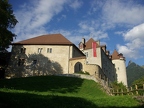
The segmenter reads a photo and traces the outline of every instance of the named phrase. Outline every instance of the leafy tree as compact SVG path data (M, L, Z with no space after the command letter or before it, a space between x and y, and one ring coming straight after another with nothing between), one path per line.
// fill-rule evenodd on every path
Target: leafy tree
M142 76L142 77L136 80L132 83L132 87L135 88L135 85L137 85L137 89L141 89L139 92L140 95L144 95L144 91L143 87L144 81L144 76Z
M13 40L13 37L17 36L9 30L13 28L14 28L18 21L16 19L13 13L12 6L13 5L9 4L8 0L0 0L0 49L4 49L9 47L9 46Z
M137 80L136 80L131 84L133 85L137 85L142 87L140 88L143 88L144 80L144 76L143 76Z

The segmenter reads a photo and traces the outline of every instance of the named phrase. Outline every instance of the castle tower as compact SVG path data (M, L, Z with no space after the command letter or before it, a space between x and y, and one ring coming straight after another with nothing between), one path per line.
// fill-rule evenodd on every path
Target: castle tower
M114 65L115 63L115 67L117 76L117 80L120 84L121 81L125 86L128 86L127 83L126 67L125 62L125 56L124 58L122 53L119 54L115 49L112 55L112 61Z

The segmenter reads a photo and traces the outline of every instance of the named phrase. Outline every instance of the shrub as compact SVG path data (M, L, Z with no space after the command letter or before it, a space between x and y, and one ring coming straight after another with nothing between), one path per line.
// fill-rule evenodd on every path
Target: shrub
M112 88L116 91L118 90L120 93L123 89L124 92L125 90L126 92L127 88L122 82L118 83L119 82L115 81L110 84Z
M82 71L77 72L75 73L82 74L90 75L89 72L85 71L86 72Z

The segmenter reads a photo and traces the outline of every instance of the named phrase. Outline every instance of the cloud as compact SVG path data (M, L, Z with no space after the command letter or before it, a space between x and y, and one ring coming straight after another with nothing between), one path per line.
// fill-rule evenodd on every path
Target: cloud
M129 27L135 26L144 22L144 9L143 5L139 4L138 4L135 2L131 0L132 1L118 0L103 0L99 1L95 0L92 2L91 3L91 7L88 13L95 15L95 14L100 13L97 15L99 19L99 21L100 19L102 24L103 22L105 26L103 27L108 27L105 29L110 29L116 26L116 25L119 26L123 26L127 27L131 26Z
M144 40L144 23L143 23L139 25L134 27L126 33L124 35L124 39L127 41L131 41L138 38L141 40Z
M98 28L102 27L101 26L99 23L98 24L96 20L90 20L92 21L86 20L85 21L81 21L79 24L80 29L79 30L80 33L85 34L86 34L91 37L95 39L96 40L105 39L103 38L108 38L108 34L103 30Z
M125 57L128 58L132 58L136 59L140 57L139 55L138 57L138 52L132 49L127 46L120 45L118 44L117 46L118 52L124 54Z
M67 4L67 0L60 0L53 2L53 0L37 0L33 1L30 1L29 4L24 4L20 9L15 12L16 17L19 22L16 26L14 30L15 34L17 34L17 41L32 37L40 35L48 33L47 32L47 28L44 26L47 24L52 20L52 18L63 10L63 6L66 2Z
M143 53L144 55L144 35L143 37L144 31L144 23L142 24L141 24L132 28L132 29L128 31L124 34L123 35L124 39L126 42L126 44L124 45L117 45L117 47L119 51L120 52L122 53L129 58L136 58L134 59L140 58L144 56Z
M82 1L78 0L73 0L71 4L70 3L70 7L74 9L75 10L81 7L83 3Z
M62 14L60 18L57 18L58 21L60 21L64 19L66 19L67 16L63 14L63 16Z
M116 24L129 24L136 25L142 23L144 21L143 16L144 18L144 7L142 5L138 4L135 3L131 1L127 1L127 3L124 2L120 0L110 0L106 1L103 7L102 13L103 15L103 19L107 21L109 21Z

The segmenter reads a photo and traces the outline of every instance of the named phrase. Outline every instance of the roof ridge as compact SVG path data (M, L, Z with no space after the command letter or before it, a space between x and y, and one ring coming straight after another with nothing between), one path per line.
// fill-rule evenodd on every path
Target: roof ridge
M65 37L61 34L45 34L47 35L42 35L35 37L31 38L21 41L14 43L12 44L20 44L35 45L42 45L45 44L43 45L50 44L66 44L64 45L69 44L74 44Z

